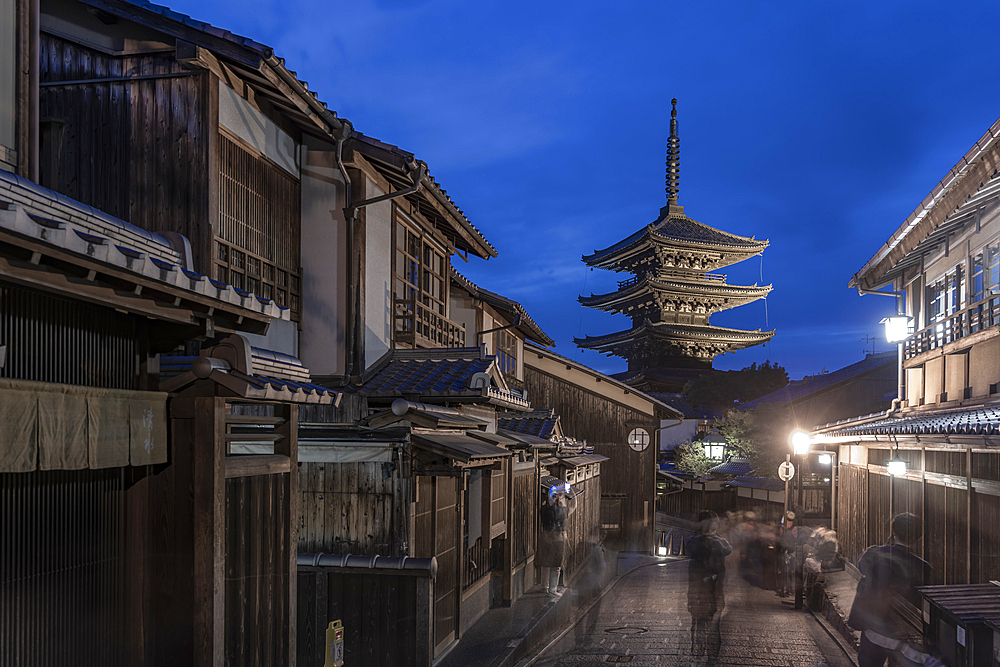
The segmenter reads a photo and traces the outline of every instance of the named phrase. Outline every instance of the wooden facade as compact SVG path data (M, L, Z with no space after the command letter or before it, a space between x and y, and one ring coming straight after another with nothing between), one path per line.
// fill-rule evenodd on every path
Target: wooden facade
M218 129L216 79L209 71L194 71L180 64L172 52L111 55L43 31L41 39L40 90L40 117L54 119L42 132L53 144L42 156L42 184L100 210L151 231L177 232L191 240L195 265L201 273L208 273L213 229L218 212L210 210L210 192L219 179L211 170L218 163L212 153ZM174 41L163 37L165 47L172 49Z
M601 493L607 496L607 501L620 509L620 529L617 535L609 535L612 547L627 551L652 552L655 517L655 490L658 445L656 440L661 417L673 417L675 413L672 409L603 375L587 369L536 346L525 347L525 387L535 404L553 407L562 419L562 428L567 435L585 441L594 448L594 452L609 458L602 466ZM650 438L647 446L637 451L628 444L629 433L638 428L644 429Z

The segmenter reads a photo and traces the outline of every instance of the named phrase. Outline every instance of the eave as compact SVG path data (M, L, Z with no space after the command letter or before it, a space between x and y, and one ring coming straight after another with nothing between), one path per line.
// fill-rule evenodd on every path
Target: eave
M709 303L715 306L705 312L715 312L750 303L766 296L771 290L772 286L740 286L723 283L693 279L689 281L664 281L653 278L644 278L631 285L627 284L615 292L601 295L581 296L578 300L584 306L601 310L621 312L647 306L655 309L659 297L669 301Z
M849 287L861 289L875 289L887 283L887 274L954 213L984 184L988 182L1000 167L1000 152L996 143L1000 135L1000 120L997 120L977 142L932 190L883 245L848 282Z

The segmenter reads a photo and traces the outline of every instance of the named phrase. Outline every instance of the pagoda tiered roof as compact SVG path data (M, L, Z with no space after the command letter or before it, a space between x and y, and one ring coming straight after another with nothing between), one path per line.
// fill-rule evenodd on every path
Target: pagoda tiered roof
M759 286L755 284L751 286L731 285L725 282L725 276L715 276L696 273L678 273L672 275L652 274L619 283L619 290L612 293L579 297L579 302L584 306L606 311L630 314L635 311L642 313L671 311L710 314L755 301L766 296L772 289L771 285Z
M644 265L656 267L672 266L705 271L715 270L747 259L763 252L769 245L768 241L742 236L719 230L692 219L668 205L662 209L659 219L616 244L582 257L583 261L589 266L617 271L642 272Z
M580 347L629 359L643 358L645 349L655 350L657 355L673 355L710 360L719 354L764 343L771 339L775 332L758 330L748 331L707 325L654 322L647 321L628 330L594 337L575 338L574 342Z

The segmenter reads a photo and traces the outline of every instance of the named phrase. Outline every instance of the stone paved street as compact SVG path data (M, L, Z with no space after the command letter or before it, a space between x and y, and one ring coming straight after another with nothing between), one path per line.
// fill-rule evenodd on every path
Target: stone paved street
M549 667L561 666L604 665L610 663L673 665L705 665L704 659L692 659L690 632L691 619L686 606L687 582L687 561L672 561L643 566L626 575L560 640L541 655L534 664ZM731 556L726 586L726 607L721 618L721 648L718 665L810 667L814 666L849 667L853 664L808 612L795 610L772 592L758 589L745 582L736 572L736 565Z

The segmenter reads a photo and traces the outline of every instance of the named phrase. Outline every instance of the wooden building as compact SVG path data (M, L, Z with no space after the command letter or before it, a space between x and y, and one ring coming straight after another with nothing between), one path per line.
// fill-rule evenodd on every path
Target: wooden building
M724 275L711 272L763 253L769 242L739 236L710 227L687 217L678 202L679 178L679 148L675 98L668 144L666 189L667 202L656 221L618 243L582 258L587 266L634 274L632 278L619 282L619 289L613 293L580 297L580 302L587 307L626 315L632 319L631 329L605 335L576 339L578 346L627 359L628 371L615 376L642 391L681 392L686 382L711 368L713 359L720 354L768 342L775 332L748 331L712 326L709 321L712 314L766 297L772 286L739 286L726 283Z
M295 353L303 290L299 241L303 218L299 204L314 190L298 168L310 137L322 137L333 153L343 124L264 46L146 3L6 0L0 4L0 25L14 27L13 58L0 57L0 376L3 383L0 491L4 497L0 611L0 662L15 664L295 664L295 588L297 404L333 404L338 394L309 382L309 370L264 348L272 344ZM245 456L232 451L234 435L250 427L271 453Z
M525 388L535 405L550 406L561 418L561 427L565 433L592 446L595 453L609 459L602 465L601 484L601 525L610 547L628 551L651 552L653 548L658 450L661 419L671 418L678 423L683 415L665 404L621 382L539 346L527 342L525 346Z
M886 541L890 515L911 511L923 519L924 536L918 552L933 565L932 584L960 584L986 582L1000 577L1000 523L1000 414L995 407L1000 380L1000 312L996 295L1000 238L1000 182L996 168L1000 155L1000 120L993 125L849 282L863 294L879 293L886 296L886 315L892 314L894 301L910 319L910 333L902 347L903 385L890 410L814 428L813 442L838 453L837 529L846 555L855 561L865 547ZM904 473L890 476L887 462L899 458L908 464Z

